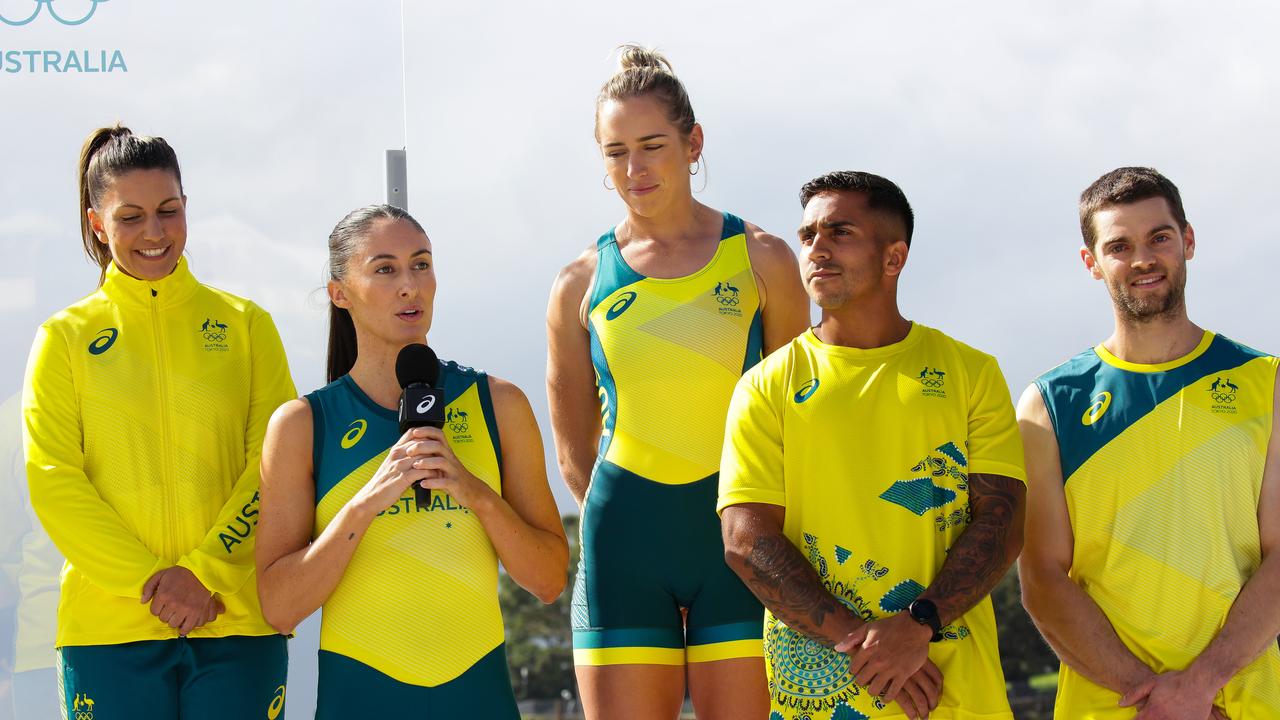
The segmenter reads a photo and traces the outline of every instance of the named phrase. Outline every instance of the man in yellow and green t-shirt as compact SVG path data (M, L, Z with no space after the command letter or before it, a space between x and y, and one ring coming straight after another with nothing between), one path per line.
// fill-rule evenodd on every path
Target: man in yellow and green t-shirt
M897 282L909 253L913 216L904 194L893 182L868 173L838 172L813 180L802 189L801 269L807 292L822 309L821 322L748 372L738 384L729 410L718 500L730 564L766 606L766 655L773 720L883 718L1011 719L996 643L996 626L988 595L1021 548L1025 475L1022 447L1007 386L995 359L901 316L896 301Z

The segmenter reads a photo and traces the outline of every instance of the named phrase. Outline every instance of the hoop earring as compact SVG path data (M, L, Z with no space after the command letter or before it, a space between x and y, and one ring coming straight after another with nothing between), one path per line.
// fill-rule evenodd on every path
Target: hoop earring
M698 159L694 162L690 164L689 174L693 176L697 175L700 170L702 166L702 159L701 154Z
M693 170L690 171L691 176L698 174L700 170L703 171L707 170L707 166L705 162L704 157L700 155L697 162L697 167ZM702 172L703 182L702 187L692 191L698 193L706 190L709 172Z
M616 187L608 185L608 177L607 175L602 178L602 183L606 190L611 191L615 191Z

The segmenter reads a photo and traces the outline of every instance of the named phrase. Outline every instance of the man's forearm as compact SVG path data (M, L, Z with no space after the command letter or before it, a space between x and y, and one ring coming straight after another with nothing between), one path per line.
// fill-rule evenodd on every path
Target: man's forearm
M1017 557L1021 549L1025 485L1018 480L996 475L972 474L969 479L969 487L972 521L949 550L946 559L934 580L920 596L935 602L943 625L953 622L984 598L988 596Z
M1051 577L1038 578L1024 565L1023 586L1023 602L1029 614L1044 638L1064 663L1093 682L1122 695L1155 673L1125 646L1099 606L1067 575L1058 573Z
M1274 644L1280 631L1280 605L1275 599L1280 593L1280 553L1272 553L1263 560L1258 569L1242 588L1231 608L1222 628L1214 639L1191 665L1190 670L1204 678L1216 688L1220 688Z
M782 533L765 533L755 536L746 552L730 555L729 564L774 616L791 628L829 647L833 646L861 624L861 620L826 590L818 574L796 547Z

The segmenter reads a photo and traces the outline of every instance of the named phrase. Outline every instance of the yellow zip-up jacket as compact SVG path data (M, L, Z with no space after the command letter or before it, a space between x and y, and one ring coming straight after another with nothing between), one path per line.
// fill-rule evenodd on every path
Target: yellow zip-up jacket
M45 529L66 558L61 584L56 645L95 645L175 638L178 632L150 614L149 606L140 602L143 585L156 571L176 565L185 567L222 600L227 611L189 636L267 635L276 632L263 620L254 582L253 548L258 514L259 461L264 433L272 411L296 395L279 336L270 316L252 302L197 283L183 257L172 274L156 282L133 279L111 264L101 289L50 318L38 331L28 363L23 389L23 426L30 500Z

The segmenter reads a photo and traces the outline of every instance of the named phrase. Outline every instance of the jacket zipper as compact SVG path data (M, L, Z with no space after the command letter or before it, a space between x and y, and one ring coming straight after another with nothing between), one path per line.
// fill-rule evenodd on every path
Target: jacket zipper
M156 371L159 394L161 437L161 489L165 499L166 521L166 560L177 560L177 544L175 523L178 517L176 490L173 486L173 461L174 453L171 423L169 409L170 403L168 383L168 362L156 291L152 289L151 308L151 317L157 352L157 364Z

